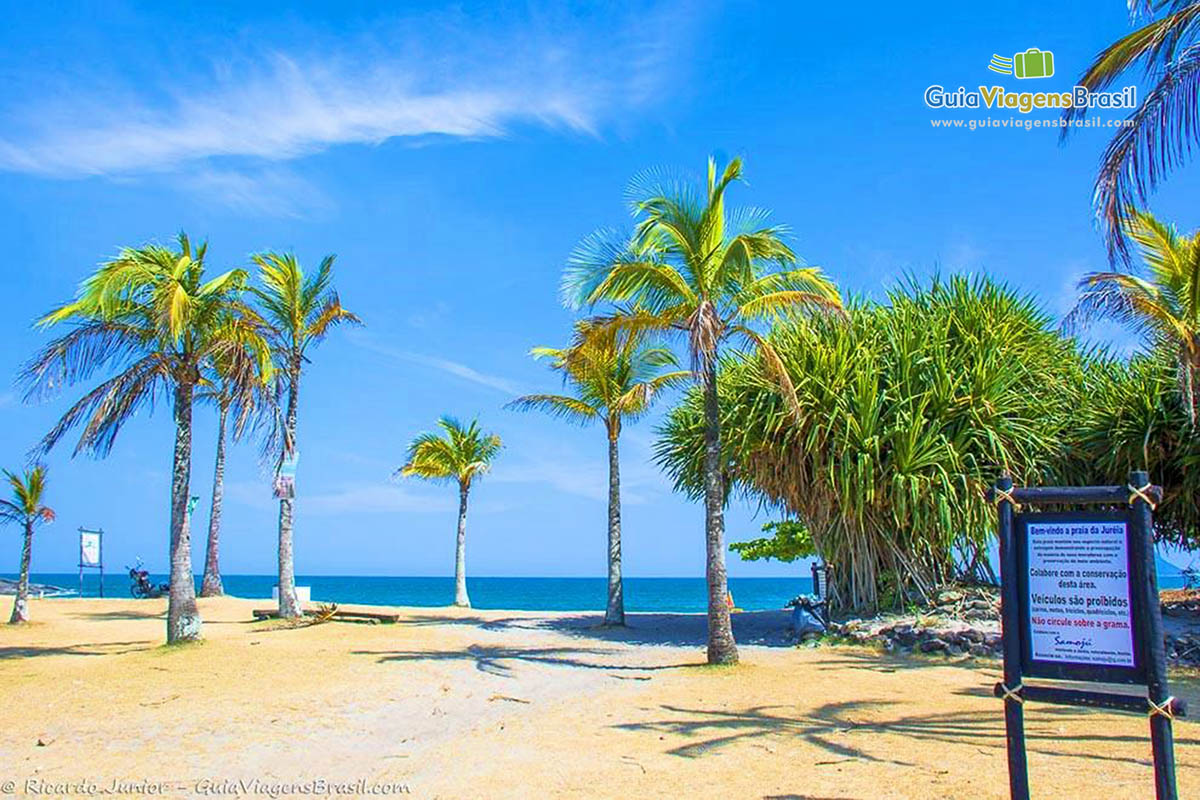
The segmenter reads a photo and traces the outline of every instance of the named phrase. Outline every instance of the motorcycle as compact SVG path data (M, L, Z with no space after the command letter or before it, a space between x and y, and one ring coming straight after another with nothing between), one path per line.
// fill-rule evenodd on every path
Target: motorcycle
M133 598L138 599L154 599L159 598L167 594L169 590L169 583L154 584L150 581L148 571L144 569L140 558L133 568L126 566L131 582L130 591Z

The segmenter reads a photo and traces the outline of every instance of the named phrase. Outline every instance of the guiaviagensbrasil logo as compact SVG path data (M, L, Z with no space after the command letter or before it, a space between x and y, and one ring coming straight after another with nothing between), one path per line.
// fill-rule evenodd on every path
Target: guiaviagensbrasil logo
M1137 109L1136 85L1130 85L1118 91L1095 92L1078 85L1059 91L1010 91L1000 85L978 85L974 91L960 85L956 90L947 90L942 84L934 84L925 89L924 100L927 107L941 109L977 109L1012 110L1024 114L1043 109L1099 108L1104 109ZM1052 51L1031 47L1010 57L993 54L986 68L992 72L1021 79L1045 79L1055 76L1055 59Z
M1054 58L1052 52L1039 50L1038 48L1030 48L1022 53L1017 53L1011 58L993 54L987 69L1000 74L1013 75L1018 79L1047 78L1054 76Z

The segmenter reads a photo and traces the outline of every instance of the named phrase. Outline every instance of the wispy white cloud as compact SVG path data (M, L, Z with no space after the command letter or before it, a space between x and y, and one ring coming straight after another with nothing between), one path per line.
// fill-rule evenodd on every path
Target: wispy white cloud
M457 499L449 492L430 493L414 491L404 486L386 483L367 483L359 485L349 485L332 491L316 494L304 500L304 509L315 514L370 513L404 512L427 513L451 512L457 508Z
M488 18L487 24L425 16L374 26L372 33L321 44L311 52L241 52L231 43L232 55L205 71L165 70L167 83L75 85L54 97L0 110L0 169L64 177L172 170L217 159L289 160L344 144L376 144L392 139L436 136L478 138L503 136L516 125L533 124L585 132L656 95L683 46L689 14L672 9L639 9L635 12L599 14L582 21L539 9L519 18ZM209 175L236 202L251 202L228 172ZM677 17L678 25L655 24Z
M382 344L369 334L353 330L350 334L351 341L358 346L378 354L402 361L427 367L453 375L469 382L496 390L511 397L523 394L524 390L518 382L503 377L483 372L463 363L443 358L408 351Z
M452 512L458 504L450 491L441 492L378 480L371 480L357 483L346 483L337 487L302 495L301 505L305 514L321 515L336 514L401 512L428 513ZM226 485L226 496L243 505L262 510L273 510L279 502L272 497L270 481L234 481Z
M605 451L606 445L602 431L597 429L594 436L595 446L593 451L584 453L560 443L540 442L536 448L537 458L524 458L516 451L498 462L487 480L507 484L532 483L547 485L556 492L597 501L606 501L608 490L608 466ZM635 431L628 431L622 436L621 473L622 503L635 506L671 492L670 482L652 461L652 438ZM532 452L533 448L527 446L524 450Z
M178 184L188 192L205 198L218 200L231 209L253 215L292 218L308 218L330 208L332 204L320 188L289 170L277 166L264 169L248 169L240 171L204 168L184 175Z

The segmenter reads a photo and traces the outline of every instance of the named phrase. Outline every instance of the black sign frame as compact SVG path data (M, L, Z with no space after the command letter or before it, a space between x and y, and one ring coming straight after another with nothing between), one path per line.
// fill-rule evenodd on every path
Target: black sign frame
M1079 512L1051 512L1017 513L1013 515L1016 539L1018 606L1020 615L1021 673L1026 676L1048 679L1146 685L1148 655L1138 620L1143 618L1145 612L1141 596L1134 584L1137 543L1132 531L1132 521L1127 511L1083 511ZM1028 525L1042 523L1087 523L1092 522L1119 522L1125 525L1127 586L1130 605L1131 634L1134 662L1132 667L1071 662L1035 660L1032 653L1032 628L1029 598L1029 550Z
M1153 510L1162 499L1162 488L1151 485L1146 471L1131 471L1125 485L1108 486L1015 488L1009 476L1000 477L988 495L997 507L1001 584L1001 613L1004 679L993 687L994 696L1003 699L1010 792L1012 800L1030 800L1023 708L1028 700L1127 711L1148 715L1152 748L1156 800L1178 800L1175 767L1172 719L1186 715L1187 704L1169 695L1153 531ZM1023 677L1039 678L1025 671L1027 659L1023 657L1023 640L1029 640L1028 626L1022 623L1022 584L1027 581L1028 554L1018 555L1027 546L1024 524L1021 537L1017 533L1020 510L1028 506L1050 506L1058 509L1090 506L1126 516L1129 547L1131 602L1135 642L1135 668L1145 672L1143 693L1118 692L1102 684L1091 690L1069 685L1023 684ZM1095 665L1080 665L1088 672L1075 672L1071 679L1108 682ZM1087 512L1078 512L1065 518L1080 520Z

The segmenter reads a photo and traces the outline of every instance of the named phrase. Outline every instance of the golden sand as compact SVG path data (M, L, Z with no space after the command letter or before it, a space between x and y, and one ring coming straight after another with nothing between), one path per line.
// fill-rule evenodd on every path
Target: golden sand
M997 677L997 664L893 659L853 648L742 648L743 663L735 668L708 668L698 647L653 643L653 636L613 635L565 615L442 609L401 609L401 624L372 626L335 623L283 631L249 620L262 601L202 599L206 641L194 646L162 648L164 601L35 599L32 626L0 628L0 789L26 790L111 789L115 780L127 796L267 796L321 781L357 797L371 787L421 798L500 797L687 797L882 800L889 798L1008 798L1001 707L989 692ZM1032 704L1026 709L1034 796L1142 800L1153 795L1147 722L1138 716ZM1200 797L1200 725L1176 722L1180 797ZM1180 675L1173 688L1200 714L1200 680Z

